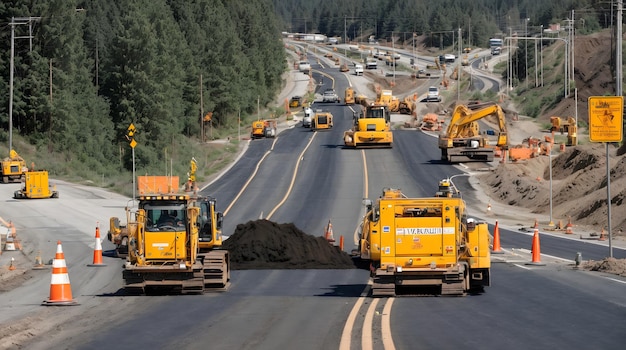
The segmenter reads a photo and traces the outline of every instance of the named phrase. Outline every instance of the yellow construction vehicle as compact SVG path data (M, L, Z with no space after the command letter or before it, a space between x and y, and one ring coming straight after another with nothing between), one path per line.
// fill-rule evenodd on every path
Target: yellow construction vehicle
M9 153L9 157L5 158L0 161L0 178L3 183L16 182L21 182L24 178L25 173L28 171L25 161L16 151L12 149Z
M441 151L441 160L450 162L493 161L495 152L494 145L490 145L490 141L488 137L481 134L477 121L493 114L496 118L500 129L497 135L496 147L506 150L508 146L507 132L504 113L499 105L492 103L470 105L458 105L454 111L445 133L439 135L438 145Z
M125 233L127 237L127 256L123 271L124 287L128 294L143 294L155 290L160 291L201 294L207 290L223 291L227 288L230 280L230 264L228 251L222 249L222 214L216 210L216 199L209 197L200 196L194 193L167 192L149 193L141 191L138 197L138 206L134 208L126 207L127 226L120 226L118 218L110 218L112 229L109 233L109 239L113 239L112 235Z
M377 100L373 103L378 104L387 105L391 113L411 114L416 108L416 104L417 96L415 95L408 96L401 100L395 96L394 97L391 90L383 90L377 94Z
M59 194L56 189L56 185L50 187L49 180L49 175L47 171L29 171L25 173L25 180L23 186L20 190L14 192L14 199L30 199L53 198L58 198Z
M351 105L355 103L355 96L354 89L351 87L349 87L345 89L344 101L346 105Z
M438 191L433 198L408 198L398 189L384 188L381 196L373 201L365 199L366 212L361 225L359 247L356 253L363 263L369 263L373 279L372 296L394 296L398 294L421 294L426 290L431 293L447 295L464 295L469 291L480 291L486 286L490 285L490 241L487 223L483 222L478 223L467 215L465 202L456 194L449 179L440 182Z
M330 130L333 126L333 116L330 112L324 111L317 109L314 114L311 123L311 131L326 130Z
M290 101L289 103L289 107L292 108L297 108L301 106L302 104L302 97L300 96L293 96Z
M577 145L577 128L576 121L573 117L569 116L566 121L562 121L561 117L555 116L550 117L551 125L550 132L559 132L562 134L567 133L568 137L567 146Z
M265 137L268 138L272 138L276 136L277 132L277 123L275 119L270 119L266 120L257 120L252 122L251 138L261 138Z
M375 103L365 106L360 113L355 112L353 115L353 127L344 132L344 145L347 147L392 147L393 140L393 136L390 125L390 115L389 106L382 104L376 104Z

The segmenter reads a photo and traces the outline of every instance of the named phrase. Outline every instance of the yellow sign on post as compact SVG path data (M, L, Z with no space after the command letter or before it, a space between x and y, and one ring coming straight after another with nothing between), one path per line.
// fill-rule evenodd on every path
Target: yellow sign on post
M590 96L588 99L589 123L589 136L591 142L621 142L623 137L623 96Z

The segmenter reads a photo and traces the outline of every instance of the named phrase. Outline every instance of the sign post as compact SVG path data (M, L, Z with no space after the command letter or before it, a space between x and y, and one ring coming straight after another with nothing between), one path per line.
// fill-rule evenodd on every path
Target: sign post
M590 96L588 99L589 123L589 134L591 142L604 142L606 146L606 166L607 188L607 206L608 226L609 248L609 257L613 257L611 221L611 204L610 183L609 142L621 142L623 138L623 96Z
M136 192L136 187L135 178L136 180L135 171L135 148L137 144L137 143L134 138L134 136L137 130L136 129L133 123L131 123L127 129L126 139L130 141L130 144L132 152L132 166L133 198L132 196L133 201L133 203L136 197L135 190Z

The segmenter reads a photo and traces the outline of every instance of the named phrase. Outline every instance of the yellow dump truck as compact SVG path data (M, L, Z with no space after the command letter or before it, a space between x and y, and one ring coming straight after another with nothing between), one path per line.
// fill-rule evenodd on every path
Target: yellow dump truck
M487 223L475 221L467 216L465 201L459 197L455 196L450 181L446 179L441 181L435 196L426 198L408 198L398 189L385 188L379 199L363 201L367 209L361 227L358 257L365 262L369 262L373 277L372 296L394 296L398 293L420 293L424 289L434 289L434 294L453 295L464 295L469 291L480 291L486 286L490 285L490 241Z
M29 171L25 173L25 179L23 187L19 190L14 192L14 199L30 199L53 198L58 198L59 194L55 186L50 187L49 180L49 175L47 171Z

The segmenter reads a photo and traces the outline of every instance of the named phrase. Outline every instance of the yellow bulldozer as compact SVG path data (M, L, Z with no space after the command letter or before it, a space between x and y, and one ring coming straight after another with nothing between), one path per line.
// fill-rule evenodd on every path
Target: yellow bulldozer
M353 127L344 132L344 145L347 147L359 148L360 147L392 147L393 139L390 123L390 113L388 105L372 103L363 107L361 111L353 113Z
M139 192L137 207L126 207L127 225L121 226L118 218L110 218L111 228L107 237L112 241L123 241L127 244L126 259L123 271L124 287L127 294L145 294L153 291L166 292L178 292L184 294L201 294L208 290L222 291L227 289L230 279L230 270L229 251L222 249L222 214L216 210L216 200L211 197L174 190L153 192L153 189L145 189ZM146 183L152 183L148 178ZM125 239L118 239L125 235Z

